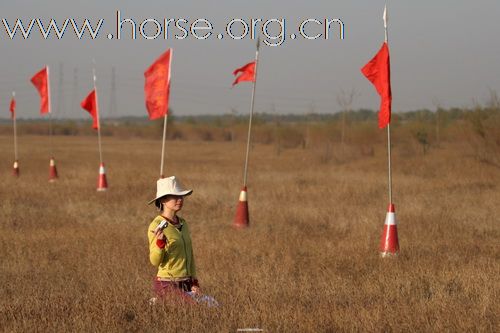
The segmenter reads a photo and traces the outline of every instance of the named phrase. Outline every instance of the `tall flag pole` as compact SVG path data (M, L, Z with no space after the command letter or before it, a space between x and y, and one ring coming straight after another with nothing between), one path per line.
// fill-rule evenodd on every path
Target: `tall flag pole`
M385 37L385 42L388 43L388 28L387 21L388 23L387 16L387 7L386 3L384 7L383 18L384 25Z
M155 61L144 73L145 79L145 84L144 88L145 92L145 102L150 121L159 118L164 117L163 130L163 134L161 155L160 168L160 178L164 178L164 169L165 149L168 115L170 89L171 75L171 65L173 53L173 50L170 48Z
M50 70L48 65L47 68L47 87L49 103L48 104L49 124L49 135L50 143L51 155L53 155L53 151L52 130L52 114L51 99L50 80Z
M49 125L49 145L51 153L51 157L49 161L49 182L54 182L57 180L58 176L57 168L55 163L53 143L53 135L52 112L51 100L50 77L50 70L48 65L47 68L47 81L48 103Z
M260 39L258 37L256 47L255 60L238 69L233 72L233 75L237 76L233 84L233 86L241 82L248 81L253 82L253 86L250 110L248 131L246 152L245 159L243 181L243 187L240 193L239 200L234 221L232 226L239 228L244 228L249 226L249 214L247 196L248 165L251 142L251 136L252 122L254 110L254 105L256 88L257 76L258 60L260 44Z
M47 80L48 102L49 125L49 144L51 153L51 157L49 161L49 182L54 182L57 180L58 176L57 168L55 163L54 152L53 135L52 112L51 100L50 77L50 70L48 65L47 68Z
M16 111L16 107L15 92L12 93L12 98L11 100L9 109L11 113L11 116L13 123L14 147L14 151L15 159L13 167L13 175L16 177L20 176L19 175L19 166L18 157L17 136L17 127L16 120L17 116Z
M362 68L362 72L370 82L372 82L381 98L380 110L378 115L380 128L387 127L388 163L388 184L389 204L379 249L380 253L382 257L397 255L399 251L399 246L394 206L392 196L392 176L391 153L391 133L390 129L391 111L392 96L390 78L390 60L388 42L388 24L387 7L385 4L383 17L385 36L385 41L378 53Z
M387 125L388 150L388 187L389 201L389 205L391 206L393 205L392 196L392 178L391 155L391 140L390 119ZM385 3L383 17L385 36L385 42L388 47L388 28L387 21L388 23L387 12L387 6ZM389 83L390 81L390 64L389 66ZM390 113L392 111L389 111L389 115ZM392 99L392 95L391 93L391 97Z
M53 155L52 127L51 104L50 79L49 70L49 66L45 66L44 68L34 75L31 79L32 83L38 91L40 96L40 111L41 115L48 113L49 115L49 142L51 154L52 155L49 162L49 182L54 182L58 177L57 170L55 165L55 161Z
M96 80L96 73L95 66L94 64L93 71L93 83L95 94L95 102L96 116L97 122L98 142L99 148L100 164L102 165L103 161L102 154L102 147L101 134L100 117L98 103L98 98Z
M166 137L168 121L168 114L165 114L164 117L163 129L162 142L161 158L160 165L160 178L164 178L164 174L163 169L164 171L165 150Z
M107 190L108 186L104 164L102 154L101 128L100 121L99 108L96 79L95 61L94 60L93 73L93 89L88 95L81 103L82 108L89 112L93 119L93 129L97 130L98 136L98 143L100 163L99 166L99 174L97 186L97 191L101 192Z

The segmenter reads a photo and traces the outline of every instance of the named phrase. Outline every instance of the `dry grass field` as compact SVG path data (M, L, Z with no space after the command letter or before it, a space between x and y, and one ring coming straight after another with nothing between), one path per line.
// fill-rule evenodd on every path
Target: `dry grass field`
M222 305L216 309L199 306L177 307L169 303L149 305L154 267L149 264L146 230L156 211L145 203L153 197L159 170L160 140L104 137L103 146L110 190L104 194L95 192L98 165L97 138L91 137L54 137L54 152L60 177L59 182L48 184L49 139L44 136L22 136L19 140L21 177L15 180L11 175L13 154L11 136L0 135L0 330L8 332L234 332L243 328L259 328L266 332L325 332L348 331L373 332L417 332L500 331L500 167L475 159L472 149L463 142L445 142L423 155L415 144L394 144L394 195L401 253L394 259L379 258L378 247L388 202L387 195L385 132L379 131L380 138L368 154L357 153L359 148L348 146L341 155L338 145L277 150L275 145L256 143L251 151L249 181L250 229L236 230L231 227L242 181L244 146L243 142L217 142L168 140L166 174L179 176L195 192L186 201L181 214L190 223L201 286L204 292L215 297Z

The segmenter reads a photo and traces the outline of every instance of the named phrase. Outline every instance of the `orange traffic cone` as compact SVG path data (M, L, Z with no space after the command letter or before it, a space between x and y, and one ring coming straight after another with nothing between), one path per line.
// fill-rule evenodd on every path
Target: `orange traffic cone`
M57 169L55 163L55 161L53 157L51 157L49 164L49 182L54 182L57 180L58 176Z
M13 165L13 176L15 177L19 177L20 172L19 167L18 160L15 160L14 164Z
M98 180L97 191L105 191L108 189L108 185L105 171L104 164L105 163L100 163L99 172L99 176Z
M389 204L388 210L382 235L380 245L380 253L382 257L390 256L394 256L398 254L399 250L399 246L395 213L395 208L393 204Z
M239 200L236 212L236 215L233 224L234 227L239 228L244 228L249 226L249 215L247 197L247 188L245 185L240 192Z

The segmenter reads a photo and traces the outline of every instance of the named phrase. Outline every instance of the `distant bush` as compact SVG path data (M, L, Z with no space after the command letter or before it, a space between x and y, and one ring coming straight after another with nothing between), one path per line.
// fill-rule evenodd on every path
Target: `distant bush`
M474 155L479 161L500 167L500 112L496 109L484 109L478 106L474 110L467 113L467 120L466 133L468 137L467 141L472 149Z
M343 149L335 147L341 143L342 129L342 117L338 114L279 115L257 114L254 118L252 130L252 142L275 146L277 155L288 149L311 149L322 156L322 161L339 160L346 160L363 156L371 156L375 154L374 145L385 142L387 137L384 130L379 129L377 125L377 113L369 110L349 111L349 120L345 128ZM500 135L500 114L498 98L494 95L485 107L478 106L472 110L453 108L447 110L440 108L438 112L423 110L401 113L393 113L391 125L393 145L406 154L420 150L426 153L430 148L438 147L439 142L464 142L478 159L499 165ZM248 133L248 117L237 115L236 113L218 116L203 116L175 117L170 112L168 120L167 140L246 142ZM152 122L143 117L120 119L103 119L101 123L101 135L106 136L114 136L126 139L140 138L153 139L161 139L163 132L163 118ZM89 119L84 121L76 120L53 120L52 131L54 135L69 136L89 136L96 135ZM18 120L18 135L49 135L49 121L44 120ZM5 120L0 123L0 135L10 136L13 132L11 120ZM339 151L343 152L341 157Z

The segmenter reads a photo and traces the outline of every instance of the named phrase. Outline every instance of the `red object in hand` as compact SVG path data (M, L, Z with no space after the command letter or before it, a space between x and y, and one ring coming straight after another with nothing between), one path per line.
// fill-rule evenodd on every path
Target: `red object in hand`
M160 249L161 249L165 248L166 244L166 240L162 239L157 239L156 244Z

